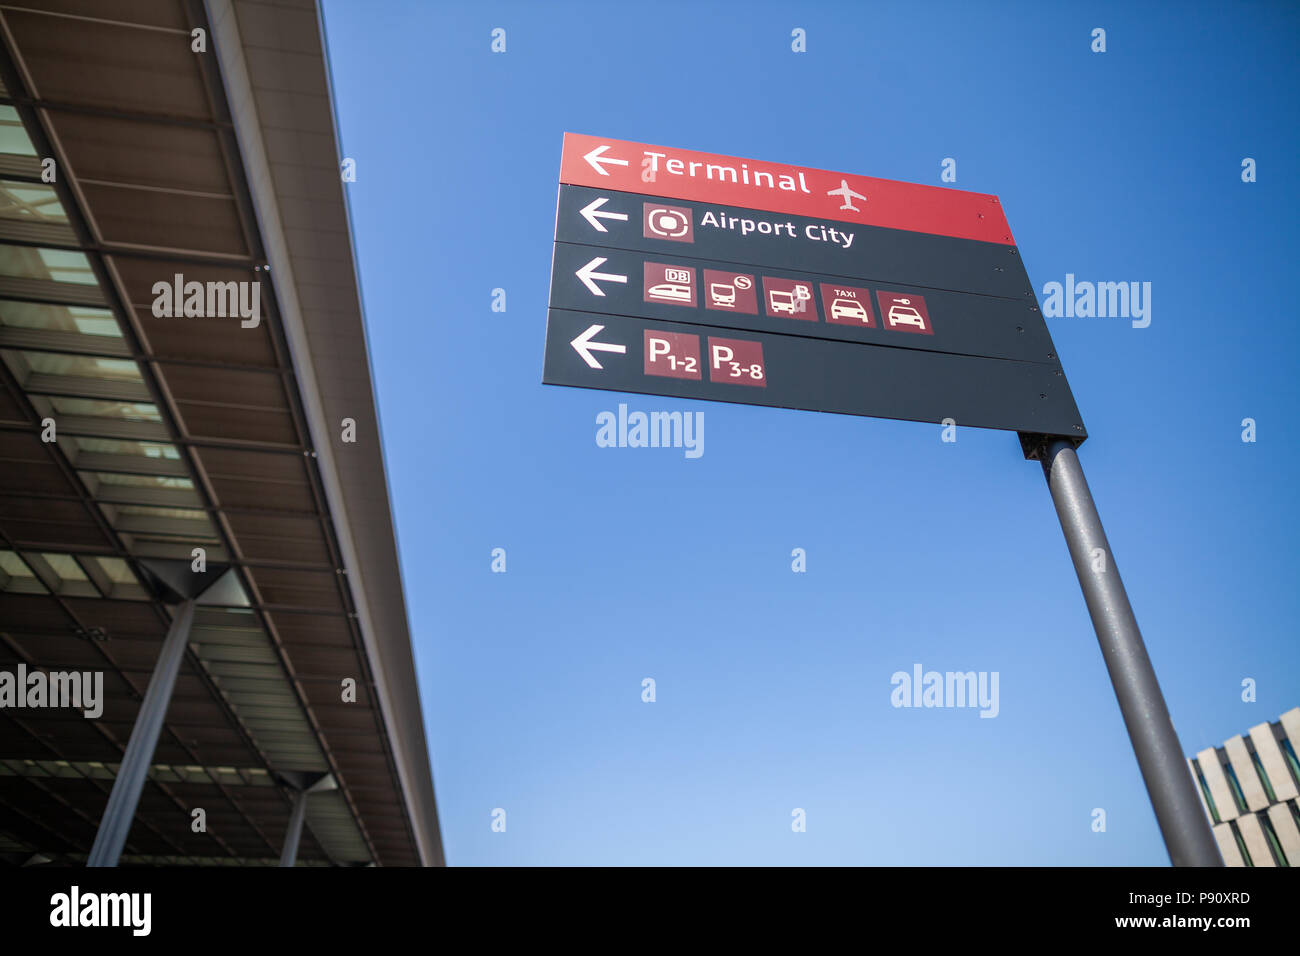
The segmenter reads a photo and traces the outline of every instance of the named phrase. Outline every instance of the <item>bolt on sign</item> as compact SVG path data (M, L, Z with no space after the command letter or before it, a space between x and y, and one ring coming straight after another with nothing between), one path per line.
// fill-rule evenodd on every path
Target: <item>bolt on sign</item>
M1024 437L1062 437L1080 443L1087 434L998 198L983 194L568 133L564 136L543 375L543 383L891 418L1014 430Z

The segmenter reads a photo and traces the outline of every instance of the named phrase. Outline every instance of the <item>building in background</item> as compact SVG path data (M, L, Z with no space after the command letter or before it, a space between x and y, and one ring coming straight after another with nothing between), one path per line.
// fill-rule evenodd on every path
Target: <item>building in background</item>
M0 8L0 683L34 675L102 680L101 713L0 693L0 864L440 865L443 854L388 495L319 9L311 2L220 0L15 0Z
M1300 806L1296 803L1300 790L1300 706L1283 713L1278 721L1251 726L1247 736L1230 737L1221 747L1203 749L1189 762L1226 866L1300 866Z

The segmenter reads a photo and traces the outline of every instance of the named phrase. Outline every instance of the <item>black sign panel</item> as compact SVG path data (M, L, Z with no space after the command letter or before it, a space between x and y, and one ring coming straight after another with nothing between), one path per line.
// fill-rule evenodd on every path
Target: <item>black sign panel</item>
M851 278L858 278L1005 297L1036 304L1031 285L1015 246L754 210L565 185L560 187L555 240L648 252L676 249L695 257ZM669 237L663 228L664 215L652 216L654 209L690 210L690 239Z
M657 319L980 356L1054 363L1054 347L1035 305L1020 301L930 288L895 282L888 283L687 257L671 248L645 253L556 242L554 252L550 307Z
M864 344L810 337L733 330L709 326L551 309L548 315L544 383L941 423L950 417L960 424L1046 434L1082 436L1081 424L1063 377L1049 365Z
M998 206L953 203L945 235L704 202L700 196L672 198L587 186L560 186L546 344L544 383L831 412L1005 429L1082 440L1086 432L1015 244L1004 223L992 231L962 224L1001 214ZM855 190L841 197L845 205L871 203L873 196ZM911 217L909 205L879 214L877 222Z

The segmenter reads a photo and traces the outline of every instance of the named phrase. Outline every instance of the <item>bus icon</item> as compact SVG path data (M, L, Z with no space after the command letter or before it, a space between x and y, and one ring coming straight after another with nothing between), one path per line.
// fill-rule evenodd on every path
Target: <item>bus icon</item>
M816 307L810 307L812 296L810 285L802 280L788 280L763 277L768 314L775 317L784 315L805 320L817 321Z

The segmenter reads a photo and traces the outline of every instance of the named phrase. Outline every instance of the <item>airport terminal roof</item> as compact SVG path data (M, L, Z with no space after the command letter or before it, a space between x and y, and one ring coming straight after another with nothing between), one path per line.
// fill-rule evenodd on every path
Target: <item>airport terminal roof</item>
M71 708L0 708L0 862L84 863L175 608L166 575L202 555L211 568L230 567L228 585L201 603L122 863L252 865L277 862L289 816L294 775L332 774L339 788L310 798L300 865L440 865L443 857L385 472L319 11L312 2L238 0L12 0L0 7L0 668L104 673L103 714L94 720ZM179 275L187 282L260 284L259 318L159 316L157 288ZM206 832L193 832L194 809L205 811ZM345 418L353 421L356 441L344 441ZM344 699L348 679L356 683L356 702Z

